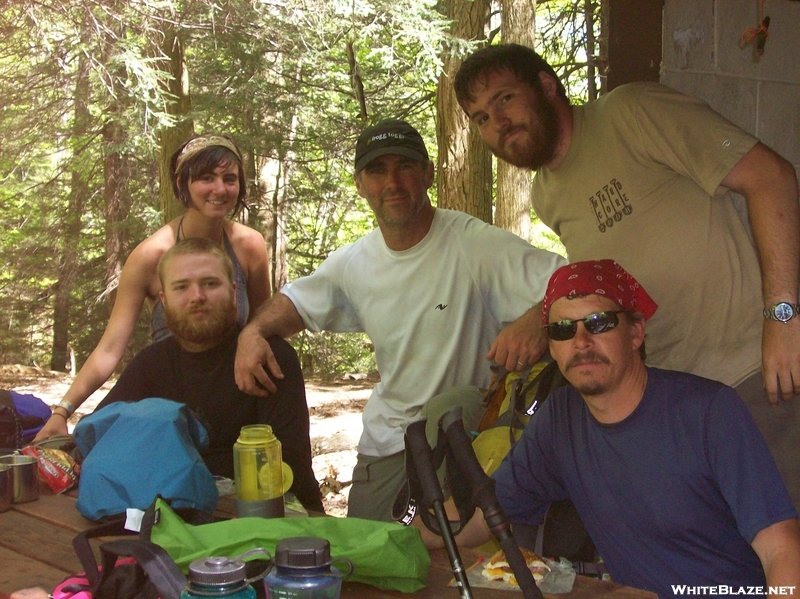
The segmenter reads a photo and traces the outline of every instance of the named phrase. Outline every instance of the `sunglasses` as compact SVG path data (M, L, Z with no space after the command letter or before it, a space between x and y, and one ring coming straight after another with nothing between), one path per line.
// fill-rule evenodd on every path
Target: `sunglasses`
M625 310L618 310L614 311L604 311L590 314L582 319L576 320L566 319L544 325L548 338L555 341L563 341L571 339L577 334L578 322L583 322L587 331L592 334L600 334L614 329L619 323L618 314L626 312Z

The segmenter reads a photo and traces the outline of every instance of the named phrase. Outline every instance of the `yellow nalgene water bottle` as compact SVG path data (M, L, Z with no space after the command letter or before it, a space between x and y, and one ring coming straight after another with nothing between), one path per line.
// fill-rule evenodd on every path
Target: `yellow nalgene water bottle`
M273 433L269 425L258 424L241 427L240 435L233 448L236 507L238 516L277 517L284 517L284 507L283 468L280 443Z

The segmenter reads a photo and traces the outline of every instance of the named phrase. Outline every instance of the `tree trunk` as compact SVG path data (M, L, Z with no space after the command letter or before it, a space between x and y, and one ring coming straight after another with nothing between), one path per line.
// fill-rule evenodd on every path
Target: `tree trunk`
M495 225L514 233L526 240L530 240L530 227L531 223L530 210L531 173L502 161L497 160L497 193L495 219ZM501 28L503 42L518 43L532 48L535 41L535 14L536 4L535 0L502 0L502 19Z
M127 81L127 75L124 65L109 73L109 101L105 109L102 133L103 144L105 243L106 259L105 276L106 288L101 297L105 298L109 313L113 305L120 274L129 249L129 239L123 223L129 213L131 204L129 156L127 150L128 136L123 124L126 107L130 100L123 82ZM125 39L124 25L118 25L108 37L105 50L105 64L111 64L111 57L117 49L117 40Z
M295 159L294 152L290 147L290 143L279 143L278 159L270 161L270 173L273 187L267 197L266 210L264 221L264 235L270 255L271 284L273 293L279 290L287 283L288 274L287 253L288 244L287 223L289 192L291 180L291 165ZM290 119L291 125L287 133L287 139L294 139L299 119L295 113Z
M159 134L160 151L159 168L159 193L160 203L164 216L164 223L168 222L183 213L184 207L174 196L169 171L170 156L194 133L193 122L188 116L191 106L188 72L186 65L184 43L178 31L172 25L165 25L164 38L162 49L164 57L164 70L172 76L166 83L168 93L175 98L167 103L167 111L177 118L175 126L163 128Z
M106 246L106 265L105 274L106 288L104 295L109 311L113 305L120 274L129 250L129 239L124 227L124 221L130 212L131 200L129 185L130 174L129 157L119 150L127 139L126 133L111 111L110 118L103 129L103 139L105 148L104 159L104 206ZM119 93L125 93L120 88Z
M70 318L71 296L78 268L78 250L80 243L81 223L88 192L87 182L80 166L80 153L87 150L82 147L85 133L89 130L88 123L91 117L88 110L89 82L86 56L81 54L79 58L74 95L74 117L71 143L73 148L71 174L71 188L59 240L62 245L62 255L55 295L53 319L53 341L50 368L57 371L67 371L67 364L71 362L69 347L70 337Z
M446 49L443 58L443 71L438 81L437 108L438 175L438 206L464 211L488 223L492 223L492 170L491 155L483 144L477 131L470 127L468 119L456 101L452 81L463 59ZM469 40L484 39L485 27L488 16L489 2L485 0L447 0L444 4L445 14L453 23L451 34L455 37Z
M271 189L267 186L265 196L264 235L269 252L272 292L277 292L286 284L288 277L287 249L289 240L287 232L288 226L289 192L291 185L292 169L296 156L293 144L300 122L296 111L293 107L281 112L279 122L289 124L280 128L281 141L276 146L278 153L277 160L269 160L269 167L264 171L269 173ZM281 67L287 74L282 80L302 80L303 60ZM351 62L351 69L355 72L355 65Z

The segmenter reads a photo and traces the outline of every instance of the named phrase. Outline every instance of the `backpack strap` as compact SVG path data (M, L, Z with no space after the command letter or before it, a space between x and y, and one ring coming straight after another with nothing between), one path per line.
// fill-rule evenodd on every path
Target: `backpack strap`
M73 547L80 561L90 585L94 588L100 577L97 563L88 539L106 536L127 536L137 534L124 528L125 520L124 516L120 517L118 516L108 521L95 526L79 533L72 541Z
M493 374L490 384L485 393L483 404L485 412L478 426L477 430L479 433L491 427L499 415L499 411L506 395L506 380L508 373L503 366L492 365L491 367Z
M180 593L186 586L187 580L164 549L148 540L136 538L115 540L104 543L100 546L101 558L101 568L99 568L88 539L103 537L136 536L138 533L125 529L125 515L100 524L78 534L73 540L73 547L83 567L93 597L98 597L98 591L110 575L119 557L133 557L156 589L162 599L179 599Z
M101 545L102 569L96 584L93 588L93 596L98 597L97 592L112 571L119 557L133 557L145 573L147 578L157 591L161 599L180 599L181 592L187 587L187 580L175 563L163 548L149 541L141 539L123 539L108 542Z
M529 419L541 406L549 396L551 392L567 383L560 371L557 364L546 351L541 360L548 363L530 380L521 377L514 387L509 410L511 414L511 420L509 428L510 442L511 447L515 444L517 431L521 431ZM531 400L526 401L530 393L535 388Z

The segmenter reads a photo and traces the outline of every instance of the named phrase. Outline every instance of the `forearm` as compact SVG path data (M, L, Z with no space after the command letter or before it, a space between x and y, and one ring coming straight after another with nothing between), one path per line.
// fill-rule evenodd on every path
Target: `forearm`
M769 567L768 571L765 571L767 583L768 587L794 587L794 595L800 595L800 566L794 556L783 554L775 557ZM770 593L770 596L777 596L777 593Z
M752 545L762 564L768 586L779 587L794 587L795 594L800 594L800 527L796 518L779 522L760 531L753 540Z
M71 404L76 409L91 395L107 381L118 364L121 358L98 347L92 353L78 373L63 398Z
M762 274L762 292L765 306L771 306L779 302L787 302L796 303L798 299L798 285L800 273L800 209L798 202L797 186L792 168L792 185L785 184L780 190L773 190L775 201L769 202L762 198L748 199L748 206L760 205L760 209L750 208L752 228L758 251Z
M261 307L245 330L257 331L265 339L274 335L287 338L305 329L303 321L291 300L282 293L276 293Z
M470 520L455 538L456 544L461 547L474 548L479 546L492 539L492 535L486 524L481 511L478 509ZM423 523L420 517L415 517L411 524L419 529L421 537L427 549L431 550L443 548L444 544L442 537L430 531ZM446 512L449 518L454 520L458 519L458 514L452 500L448 500L444 506Z
M757 145L741 160L722 183L746 197L749 217L762 271L762 289L765 305L770 306L782 301L796 302L800 272L800 206L798 202L798 186L796 174L791 164L762 144Z

